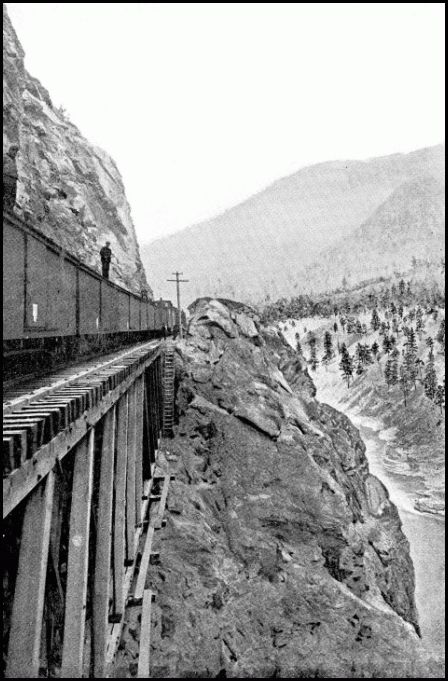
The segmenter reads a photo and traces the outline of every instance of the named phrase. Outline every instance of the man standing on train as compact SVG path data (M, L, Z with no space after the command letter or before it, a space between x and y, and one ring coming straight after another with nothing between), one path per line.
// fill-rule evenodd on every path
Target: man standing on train
M17 181L18 177L16 159L19 148L16 144L10 146L8 152L3 158L3 207L12 212L16 202Z
M102 265L102 274L104 278L109 279L109 271L112 253L110 247L110 243L111 242L107 241L105 246L100 250L100 253Z

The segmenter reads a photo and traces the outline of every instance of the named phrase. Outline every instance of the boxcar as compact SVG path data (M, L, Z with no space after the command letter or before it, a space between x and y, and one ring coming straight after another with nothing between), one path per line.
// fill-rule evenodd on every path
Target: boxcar
M121 331L127 331L129 328L130 302L130 293L120 290L116 290L117 304L116 309L119 327Z
M79 335L87 335L98 334L100 330L100 316L101 294L101 279L93 277L87 272L79 269Z
M10 224L4 222L3 229L3 336L5 340L23 338L24 316L25 239L24 233Z
M3 295L4 355L8 362L4 366L4 374L15 376L76 358L86 354L118 348L124 344L161 336L164 324L171 331L175 311L170 302L145 300L104 278L36 229L13 214L4 211L3 224Z
M77 270L76 265L64 256L63 252L57 252L47 247L46 261L47 273L47 301L46 335L55 335L59 336L76 335L77 331L77 299L76 295L77 285Z
M135 295L130 294L130 314L129 327L131 331L140 331L140 307L141 299L136 297Z
M113 286L108 282L102 279L101 284L101 304L100 327L102 334L107 334L114 333L120 330L119 327L119 321L117 313L117 307L116 292Z

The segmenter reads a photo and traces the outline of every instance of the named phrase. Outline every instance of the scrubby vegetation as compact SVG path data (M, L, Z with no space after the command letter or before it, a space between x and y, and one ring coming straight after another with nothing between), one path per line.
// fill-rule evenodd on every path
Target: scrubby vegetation
M349 387L354 376L372 376L368 368L376 364L380 371L375 372L376 378L379 374L389 390L407 406L411 392L419 390L442 412L445 406L445 381L441 374L445 352L445 294L438 282L414 281L401 279L387 283L382 283L379 289L371 285L312 299L308 296L299 296L290 300L282 299L264 309L263 314L264 321L280 321L292 318L291 325L295 327L297 320L311 317L323 319L319 334L315 331L310 332L304 327L303 332L307 333L308 359L312 371L316 371L320 362L327 367L337 352L341 378ZM300 335L297 331L295 337L298 350L303 351Z

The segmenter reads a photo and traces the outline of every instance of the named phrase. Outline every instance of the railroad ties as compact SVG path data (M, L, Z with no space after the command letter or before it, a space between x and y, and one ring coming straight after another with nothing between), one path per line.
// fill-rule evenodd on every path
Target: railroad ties
M9 394L3 412L3 517L10 516L11 547L17 550L17 572L11 576L11 603L8 610L9 637L5 676L9 678L46 676L107 678L122 632L127 607L141 608L141 654L137 676L149 676L149 639L153 594L147 583L149 567L158 557L152 548L154 536L165 524L164 515L171 476L163 472L155 474L164 418L163 400L165 393L162 365L165 344L153 342L139 345L100 364L96 362L51 376L45 385L34 384L32 392ZM55 601L48 583L56 583L63 616L54 612ZM59 667L51 672L48 665L55 659L61 659ZM55 657L55 641L63 641ZM134 573L140 565L133 593Z
M10 398L3 405L3 439L2 448L4 505L3 510L3 518L18 502L17 496L14 492L24 477L28 480L28 485L24 492L28 492L31 481L29 475L36 464L33 458L38 451L52 443L57 448L57 441L70 440L70 434L83 416L86 430L89 424L89 415L95 411L102 415L107 405L102 401L114 391L123 392L135 372L136 368L148 360L158 347L158 343L148 343L129 351L116 355L115 359L102 364L96 361L87 367L83 367L49 376L39 383L27 385L27 392L18 394L6 393L5 397ZM35 474L36 483L42 476L42 470Z

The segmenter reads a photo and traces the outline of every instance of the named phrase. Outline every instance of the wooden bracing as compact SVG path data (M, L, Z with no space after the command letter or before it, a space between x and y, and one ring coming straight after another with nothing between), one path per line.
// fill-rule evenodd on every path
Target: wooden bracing
M6 678L32 678L44 676L107 678L119 639L137 558L137 549L143 532L147 531L134 600L142 606L142 635L146 646L139 664L138 676L149 674L149 630L153 595L145 586L154 531L161 527L168 490L169 476L163 479L156 512L147 520L149 509L153 512L151 492L163 421L161 346L157 352L131 354L69 388L59 388L57 393L49 393L40 405L28 400L24 410L6 415L7 428L3 435L5 516L18 519L17 572L11 584L12 604L7 613L9 632L5 673Z

